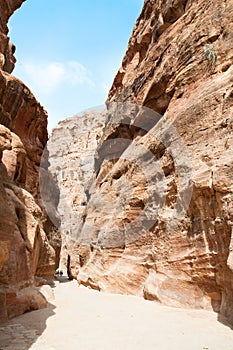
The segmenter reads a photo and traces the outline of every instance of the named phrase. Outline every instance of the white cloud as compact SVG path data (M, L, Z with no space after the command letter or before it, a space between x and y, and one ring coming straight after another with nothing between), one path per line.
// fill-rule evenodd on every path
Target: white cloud
M75 86L80 85L88 85L94 88L94 83L91 79L88 71L83 65L76 61L70 61L65 63L61 62L54 62L42 63L28 62L22 65L23 70L25 75L27 75L27 79L34 88L41 93L45 93L48 94L52 93L64 83L68 83Z
M73 85L78 85L85 84L85 83L89 85L94 87L94 82L90 79L89 74L87 70L83 65L76 61L70 61L67 66L67 70L66 75L67 73L66 79L70 81Z

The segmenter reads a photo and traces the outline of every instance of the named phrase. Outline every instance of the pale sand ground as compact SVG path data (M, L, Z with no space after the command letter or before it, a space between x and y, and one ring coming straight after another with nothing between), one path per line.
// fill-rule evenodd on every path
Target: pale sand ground
M11 321L8 327L18 327L19 334L14 330L14 342L0 348L5 350L21 350L25 349L36 350L166 350L201 350L205 348L212 350L233 350L233 331L228 327L217 321L217 314L206 311L188 310L166 307L156 303L147 301L137 297L105 294L82 287L78 287L77 283L73 281L68 283L56 283L55 298L49 308L37 311L20 316ZM29 336L28 345L24 347L28 335Z

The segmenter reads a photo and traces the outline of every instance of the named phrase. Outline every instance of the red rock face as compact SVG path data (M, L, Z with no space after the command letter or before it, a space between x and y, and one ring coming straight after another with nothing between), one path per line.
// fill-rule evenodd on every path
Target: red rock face
M158 300L169 305L199 308L212 308L233 322L233 285L232 254L233 193L232 171L233 131L232 100L233 69L232 32L233 0L209 2L205 0L192 1L148 0L144 5L142 12L135 25L124 60L110 91L107 103L129 101L137 105L147 107L161 115L161 120L148 132L132 125L139 119L144 121L145 114L130 113L127 123L122 119L116 123L108 122L101 141L103 145L109 139L123 138L133 141L134 148L113 143L111 156L115 154L115 161L109 161L110 154L98 146L96 161L98 170L96 178L98 197L93 191L87 204L85 217L79 237L88 236L90 240L89 244L71 242L69 247L73 274L79 282L97 289L113 292L139 294L150 300ZM148 202L148 186L161 184L156 193L164 187L166 198L154 224L148 229L138 223L128 231L124 228L142 213ZM155 175L153 162L148 158L146 175L141 163L129 161L130 157L136 154L136 147L144 147L144 161L149 153L155 156L162 170L163 181ZM99 198L108 203L114 203L112 209L104 211L95 204ZM178 159L184 148L188 153L188 162L180 164ZM152 213L160 199L155 198L148 204L148 212ZM192 174L188 183L180 181L190 170ZM132 240L124 239L140 230L139 238ZM173 225L179 212L183 215L177 224ZM171 124L176 133L169 133ZM181 142L177 148L176 135ZM127 189L126 183L132 183ZM135 158L142 159L140 154Z
M41 205L39 183L39 169L42 152L47 141L47 114L26 86L20 81L9 74L13 68L14 59L9 50L9 39L7 35L7 22L10 15L20 6L23 1L12 1L0 1L1 12L0 17L0 51L5 57L5 62L0 72L0 209L0 321L4 321L23 312L46 306L46 301L35 287L35 277L52 277L55 270L55 251L49 242L48 237L53 226L49 224L49 220Z
M10 17L14 12L14 11L18 9L25 0L0 0L0 5L1 10L0 17L0 68L9 73L11 73L14 68L15 63L16 61L14 55L16 47L9 41L7 24Z

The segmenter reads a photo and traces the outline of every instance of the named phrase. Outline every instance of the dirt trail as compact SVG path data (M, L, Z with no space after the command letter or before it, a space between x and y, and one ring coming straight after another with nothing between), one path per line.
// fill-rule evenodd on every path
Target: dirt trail
M233 331L228 327L217 321L217 315L211 312L170 308L132 296L110 295L80 287L74 281L66 283L56 283L54 290L55 297L47 309L32 312L16 318L0 329L0 350L100 350L201 350L205 349L212 350L233 350Z

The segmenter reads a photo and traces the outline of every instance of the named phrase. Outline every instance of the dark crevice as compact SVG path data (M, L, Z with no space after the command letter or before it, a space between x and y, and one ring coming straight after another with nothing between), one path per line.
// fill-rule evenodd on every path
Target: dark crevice
M14 176L14 181L16 182L18 179L20 175L20 164L17 163Z
M171 1L173 0L169 1L168 0L167 6L165 6L163 10L159 13L156 16L151 22L152 31L151 32L151 39L149 49L156 43L161 35L173 24L181 17L184 15L186 8L187 0L179 0Z
M118 160L126 149L130 146L133 140L137 137L141 137L145 135L159 120L160 116L156 118L155 115L151 116L150 117L149 112L144 113L138 113L132 125L128 121L126 125L122 122L118 125L110 125L114 128L107 138L97 150L97 155L95 161L95 169L96 177L98 177L102 165L105 160L112 161L114 165L116 160Z

